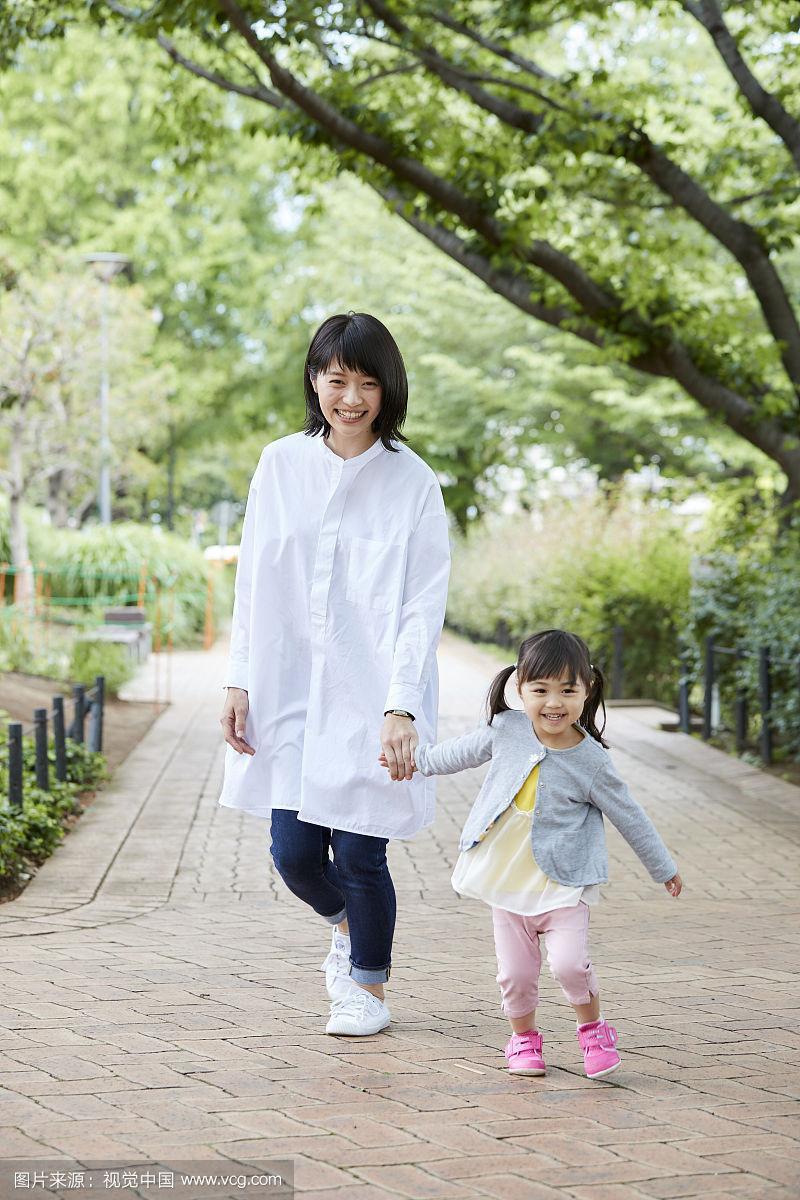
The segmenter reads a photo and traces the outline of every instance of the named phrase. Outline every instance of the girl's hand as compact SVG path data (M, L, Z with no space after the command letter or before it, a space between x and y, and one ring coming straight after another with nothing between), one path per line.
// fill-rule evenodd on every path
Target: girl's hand
M410 718L390 714L385 717L381 732L382 753L378 761L388 768L391 778L396 781L410 780L416 768L414 762L413 753L420 740Z
M249 698L246 690L234 687L228 687L222 714L220 720L225 741L239 754L244 753L250 755L255 755L255 749L247 743L244 736L246 720L249 710Z
M676 898L681 894L682 888L682 881L680 875L677 874L669 880L665 882L664 886L671 896Z
M379 764L383 767L388 768L388 761L385 754L382 751L378 758ZM412 773L417 771L418 769L414 761L412 761Z

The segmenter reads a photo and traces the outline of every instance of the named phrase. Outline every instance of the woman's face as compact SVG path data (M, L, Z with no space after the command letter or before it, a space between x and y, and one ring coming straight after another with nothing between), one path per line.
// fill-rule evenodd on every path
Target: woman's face
M323 372L318 373L311 383L318 396L320 407L324 417L337 437L350 438L363 437L365 432L369 431L380 411L382 398L382 387L377 378L343 368L334 362Z

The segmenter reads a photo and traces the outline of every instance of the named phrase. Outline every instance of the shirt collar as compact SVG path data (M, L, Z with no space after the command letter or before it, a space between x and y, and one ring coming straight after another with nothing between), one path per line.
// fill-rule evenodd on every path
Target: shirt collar
M359 469L373 458L385 450L382 442L379 437L374 444L361 454L348 459L343 459L332 451L327 445L320 434L317 439L322 448L322 452L325 457L341 465L342 469Z

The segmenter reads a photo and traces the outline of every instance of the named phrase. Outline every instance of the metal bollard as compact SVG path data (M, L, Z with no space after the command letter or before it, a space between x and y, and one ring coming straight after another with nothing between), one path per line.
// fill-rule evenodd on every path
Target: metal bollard
M688 735L691 731L691 717L689 692L690 688L689 667L689 656L687 650L682 650L679 654L680 671L678 695L679 729Z
M8 727L8 801L11 808L21 810L23 803L23 767L22 744L22 724L18 722L9 722Z
M84 685L75 685L73 688L74 710L74 715L72 724L70 728L70 736L75 742L83 744L84 740L84 730L86 710L85 689Z
M55 770L56 778L63 783L67 778L66 747L65 738L64 697L59 695L52 698L53 712L53 728L55 759Z
M34 713L35 768L35 777L37 787L44 791L49 791L48 737L47 728L48 713L46 708L35 708Z
M761 728L759 740L760 753L764 765L772 765L772 735L771 704L772 698L770 648L762 646L759 650L759 701L761 717Z
M105 681L103 676L95 677L94 694L90 709L90 716L89 739L88 744L91 751L102 752L103 734L104 696L104 685Z
M735 741L735 746L737 753L742 754L746 748L748 721L748 709L747 694L740 677L738 682L734 705ZM740 662L743 655L742 649L738 647L736 655L736 667L738 672Z
M712 734L713 691L714 687L714 671L715 667L714 652L714 637L707 637L705 644L705 664L704 697L703 726L702 736L704 740L709 740Z
M624 690L624 656L623 652L624 640L623 626L615 625L612 630L613 638L613 650L611 684L611 699L622 699Z

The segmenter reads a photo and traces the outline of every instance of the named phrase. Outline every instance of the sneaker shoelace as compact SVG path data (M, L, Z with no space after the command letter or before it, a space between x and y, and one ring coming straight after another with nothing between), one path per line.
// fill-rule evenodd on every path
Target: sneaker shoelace
M334 1002L331 1010L337 1015L345 1015L359 1017L366 1013L369 1008L369 1001L377 999L359 987L354 989L348 995Z

